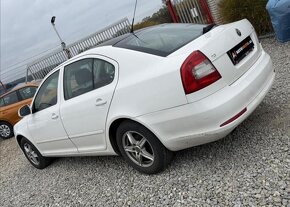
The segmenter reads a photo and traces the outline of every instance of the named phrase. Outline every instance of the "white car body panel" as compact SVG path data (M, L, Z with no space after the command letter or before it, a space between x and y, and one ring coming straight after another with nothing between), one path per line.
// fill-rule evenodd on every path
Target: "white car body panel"
M112 117L123 116L134 117L155 111L162 110L187 103L183 88L181 87L180 71L175 69L176 67L180 68L180 64L184 61L177 58L169 59L145 53L138 52L130 50L108 46L103 48L95 48L98 49L95 53L101 53L114 59L117 60L120 66L119 81L115 91L119 91L115 94L110 108L108 120ZM134 96L134 101L130 101L130 95ZM166 66L166 70L160 70Z
M138 117L137 120L150 125L150 129L158 136L163 144L169 149L175 151L194 146L217 140L227 135L248 116L250 115L263 99L273 83L275 74L272 68L272 63L270 57L264 51L260 58L255 64L245 75L232 85L226 87L210 96L207 97L199 101L170 109ZM241 110L247 106L247 112L233 122L221 128L220 125L241 111Z
M103 56L93 55L86 55L70 61L69 60L68 64L75 61L85 58L101 58L109 62L114 65L115 69L115 77L112 83L100 88L86 93L68 100L64 100L64 96L61 96L60 108L61 118L65 129L68 135L71 140L76 146L79 152L79 153L101 151L106 149L105 131L106 121L107 115L115 88L117 84L118 78L118 66L117 62L113 60ZM61 91L65 90L64 89L62 84Z
M63 69L65 65L86 57L101 57L114 65L117 73L114 80L111 84L66 101L63 96L63 86L59 87L59 99L54 111L47 111L47 119L50 119L51 113L59 113L62 122L67 134L61 134L56 128L53 132L49 120L33 124L31 120L32 114L21 120L13 129L16 136L23 136L30 140L44 156L71 156L94 155L115 155L116 153L111 144L109 133L110 126L116 120L124 118L138 122L151 130L168 149L175 151L217 140L227 135L251 113L257 107L271 87L275 75L270 57L264 52L250 23L246 19L234 23L217 27L189 43L166 57L162 57L132 50L109 46L104 46L92 49L81 54L60 65L57 69L60 69L60 81L63 81ZM185 59L195 50L199 50L209 58L221 75L221 79L201 90L185 96L180 73L180 68ZM226 52L250 35L255 45L254 50L239 63L233 66ZM247 111L237 119L224 127L220 127L221 124L237 114L247 106ZM107 103L101 106L96 106L96 101L99 97ZM234 31L237 26L243 35L239 36ZM29 133L33 127L39 128L37 132ZM38 135L47 134L40 141ZM50 138L52 142L45 142ZM64 148L63 152L57 148ZM25 125L29 125L29 129Z
M30 115L25 119L27 123L28 129L34 142L38 148L42 153L47 155L62 154L67 154L76 153L77 151L75 146L68 137L66 132L60 119L59 105L55 105L50 107L45 110ZM61 94L60 88L58 88L58 94ZM61 78L59 78L58 82L59 86ZM60 99L60 96L58 96L58 103ZM37 90L36 94L39 92Z

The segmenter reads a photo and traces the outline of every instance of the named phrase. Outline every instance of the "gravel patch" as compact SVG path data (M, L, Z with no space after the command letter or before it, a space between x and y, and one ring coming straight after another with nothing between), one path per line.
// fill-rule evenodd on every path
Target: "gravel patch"
M285 206L290 207L290 43L284 44L278 43L272 38L261 40L265 49L271 56L277 73L275 84L263 102L249 118L227 137L219 141L178 152L170 167L162 173L150 176L141 174L131 168L119 157L97 157L63 158L55 160L53 164L43 170L38 170L30 165L18 147L14 139L0 140L0 206L9 206L13 207L20 206Z

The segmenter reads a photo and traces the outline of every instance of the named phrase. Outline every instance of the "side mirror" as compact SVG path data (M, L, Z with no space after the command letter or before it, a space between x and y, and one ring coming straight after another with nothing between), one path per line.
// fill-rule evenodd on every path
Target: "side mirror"
M31 114L31 110L29 106L30 105L25 105L21 107L18 111L18 115L19 117L23 117L28 115Z

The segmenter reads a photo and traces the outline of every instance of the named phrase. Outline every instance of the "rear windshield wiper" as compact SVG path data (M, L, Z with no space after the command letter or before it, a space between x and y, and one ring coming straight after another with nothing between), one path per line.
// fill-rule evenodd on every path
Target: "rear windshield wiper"
M216 26L218 25L215 24L211 24L207 25L207 26L203 28L203 34L204 34L208 32Z

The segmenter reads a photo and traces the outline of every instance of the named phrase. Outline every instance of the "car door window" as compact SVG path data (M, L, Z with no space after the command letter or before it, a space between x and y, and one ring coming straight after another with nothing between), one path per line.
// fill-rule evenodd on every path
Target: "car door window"
M78 61L69 65L65 66L64 73L64 94L65 100L71 99L72 98L83 94L92 90L93 90L93 80L92 69L93 59L84 59L79 61Z
M22 88L18 90L20 95L22 99L23 100L28 99L33 97L37 89L37 87L24 87L26 88Z
M36 96L35 99L33 106L33 112L41 111L42 110L52 106L56 104L57 102L57 91L58 85L59 71L53 73L50 77L46 79L44 83L43 83Z
M16 91L15 91L13 92L12 92L3 97L5 105L8 105L13 104L19 101L18 98Z
M3 98L1 98L0 101L0 107L4 106L5 104Z
M115 69L113 65L112 64L100 59L94 59L93 69L94 79L94 89L96 89L102 87L111 83L114 79L115 73Z
M110 63L106 61L100 59L96 59L88 58L89 59L84 59L71 64L65 67L64 72L64 96L65 100L67 100L83 94L85 93L104 86L110 84L114 79L115 74L115 70L114 66Z

